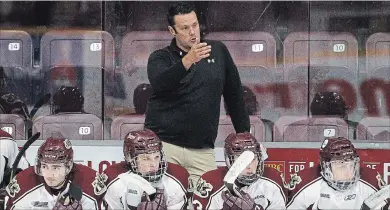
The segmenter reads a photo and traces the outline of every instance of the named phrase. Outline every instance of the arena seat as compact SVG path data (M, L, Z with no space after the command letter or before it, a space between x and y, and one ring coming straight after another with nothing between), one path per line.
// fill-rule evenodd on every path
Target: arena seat
M116 140L121 140L131 131L139 130L144 128L145 115L123 115L115 118L113 121L111 128L111 139ZM224 143L225 138L231 133L234 133L235 131L229 116L221 116L219 121L218 134L215 145L217 147ZM264 141L264 126L262 122L258 117L254 116L250 116L251 132L257 139L259 141Z
M288 110L287 115L308 115L308 104L313 99L315 92L330 91L335 91L342 95L348 105L352 105L356 102L356 98L351 98L349 91L341 91L342 89L336 86L342 86L346 81L353 87L357 87L358 83L358 44L356 38L352 35L348 33L326 32L293 32L287 36L284 42L284 68L283 73L284 81L288 83L294 109Z
M34 120L33 125L33 133L41 132L40 139L46 139L50 137L61 137L67 138L73 140L103 140L103 126L102 122L100 118L96 116L91 114L75 113L67 113L65 114L59 114L53 115L41 116Z
M357 128L356 132L357 140L361 140L380 141L390 141L390 117L386 116L387 117L366 117L361 120L358 125Z
M57 30L51 31L44 34L41 40L41 61L42 65L41 76L45 82L43 84L43 90L53 94L61 85L74 86L79 87L85 98L85 111L93 114L97 116L103 117L102 109L104 101L102 99L103 95L104 73L112 74L115 67L114 58L115 60L115 46L113 37L108 32L102 31L76 30Z
M332 137L343 137L348 138L348 125L342 118L323 116L325 117L318 116L314 117L298 116L282 116L275 122L273 132L274 141L279 142L283 141L290 142L301 142L316 141L320 142L327 138Z
M23 119L23 118L18 115L14 114L0 114L0 129L1 129L7 132L16 140L25 140L27 135L26 134L26 130L25 123Z
M276 72L276 42L273 36L266 32L211 32L206 38L210 40L215 40L222 41L228 49L239 72L242 83L254 93L258 99L258 111L257 115L259 115L263 118L274 120L274 118L277 114L274 113L277 99L275 98L276 94L268 90L275 90L269 87L275 84L276 80L275 76Z

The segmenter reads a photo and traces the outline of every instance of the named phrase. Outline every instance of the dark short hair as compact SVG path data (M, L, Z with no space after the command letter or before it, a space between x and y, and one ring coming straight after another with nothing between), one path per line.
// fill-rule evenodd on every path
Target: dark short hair
M174 20L174 16L182 14L188 14L192 12L193 10L196 14L196 11L195 6L187 2L178 2L171 6L168 11L167 17L169 25L174 28L175 23Z
M347 107L343 97L336 92L319 92L315 94L315 95L312 102L311 103L310 110L312 115L314 116L318 115L331 116L338 116L341 118L345 118L347 115L347 111L348 107Z

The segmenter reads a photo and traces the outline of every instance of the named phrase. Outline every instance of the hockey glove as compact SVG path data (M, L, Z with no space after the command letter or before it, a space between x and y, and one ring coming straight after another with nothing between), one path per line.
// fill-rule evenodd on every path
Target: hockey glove
M164 197L164 193L163 189L157 189L157 192L153 195L152 195L150 199L146 199L146 197L145 197L141 200L144 200L138 205L137 210L165 210L167 209L166 202Z
M240 192L242 196L243 197L238 197L234 196L227 190L223 192L222 193L222 198L224 201L223 205L222 210L263 210L265 209L260 206L255 204L254 200L246 193L241 190Z

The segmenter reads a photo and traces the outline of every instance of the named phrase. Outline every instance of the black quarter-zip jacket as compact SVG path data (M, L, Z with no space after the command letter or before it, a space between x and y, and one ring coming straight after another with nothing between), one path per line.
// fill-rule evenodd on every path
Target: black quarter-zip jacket
M151 54L148 61L147 69L148 77L153 89L153 94L149 100L146 114L145 127L152 130L164 141L176 145L189 148L214 148L214 143L217 135L220 112L220 104L221 96L223 95L235 129L237 133L249 131L250 129L249 117L244 107L243 92L239 74L227 48L221 41L201 40L211 46L212 51L209 57L201 60L191 66L189 70L186 70L182 63L182 59L187 53L177 47L175 39L173 39L170 45Z

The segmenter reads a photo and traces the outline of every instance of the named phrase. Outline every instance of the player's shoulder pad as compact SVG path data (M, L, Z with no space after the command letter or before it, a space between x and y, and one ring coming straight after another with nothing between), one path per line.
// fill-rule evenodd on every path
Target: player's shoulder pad
M6 187L7 194L12 198L15 199L23 195L27 192L32 191L36 188L40 187L43 183L42 178L35 174L35 171L34 166L30 166L30 167L22 171L16 175L13 179Z
M315 182L315 180L319 180L323 178L322 177L320 173L321 172L321 168L318 164L318 166L307 168L295 174L290 174L289 181L284 180L283 182L284 187L287 188L288 192L287 194L288 196L288 200L289 200L297 193Z
M183 167L177 164L172 163L168 163L167 174L168 174L172 176L178 180L185 188L188 188L189 186L188 180L189 176L189 174L187 170Z
M267 178L271 180L277 184L281 186L283 186L283 184L282 173L275 169L270 167L264 167L264 171L262 177L263 177Z
M286 197L288 193L288 189L285 185L282 173L275 169L270 167L264 167L264 171L262 177L262 178L267 180L271 182L277 186Z
M95 183L96 178L98 178L98 172L93 169L83 165L74 163L74 173L73 177L71 181L82 189L83 193L85 193L90 196L96 197L104 193L105 189L104 188L102 192L101 189L94 189L96 188Z
M222 187L223 187L223 179L229 169L226 167L218 167L217 169L210 171L207 172L202 175L198 181L195 187L194 194L199 197L203 198L207 198L208 197Z
M364 183L377 190L385 186L386 185L382 177L379 173L379 172L375 170L364 166L360 168L360 180Z
M126 163L123 161L124 162L117 163L110 166L105 170L104 171L102 174L104 174L107 176L107 180L106 182L107 186L109 186L111 182L117 178L118 176L119 175L128 171L130 171L129 170Z

